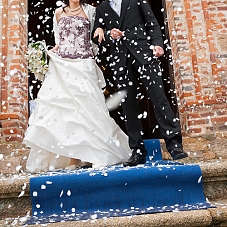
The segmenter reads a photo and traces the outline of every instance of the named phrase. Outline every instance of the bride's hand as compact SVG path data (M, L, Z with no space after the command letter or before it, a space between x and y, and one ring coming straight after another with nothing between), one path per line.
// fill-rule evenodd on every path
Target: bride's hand
M93 38L97 37L98 36L99 36L98 41L100 43L101 43L103 39L105 42L104 30L101 28L97 28L94 33L94 37Z
M58 49L59 45L55 45L52 49L49 50L53 52L55 53Z

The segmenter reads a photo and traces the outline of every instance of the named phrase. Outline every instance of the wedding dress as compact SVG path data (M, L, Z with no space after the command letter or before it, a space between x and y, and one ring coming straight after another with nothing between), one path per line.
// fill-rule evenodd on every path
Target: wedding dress
M101 89L105 86L105 82L102 72L96 64L94 58L89 34L90 28L90 24L89 19L77 16L69 16L65 17L61 17L58 24L59 34L59 48L57 53L47 52L50 57L49 66L49 70L38 94L35 108L29 119L29 126L26 131L23 143L30 147L31 149L26 166L27 171L34 172L46 171L68 167L71 158L79 159L83 162L88 162L98 166L107 166L127 161L131 154L131 151L128 144L128 138L115 122L110 116L105 103L105 99Z

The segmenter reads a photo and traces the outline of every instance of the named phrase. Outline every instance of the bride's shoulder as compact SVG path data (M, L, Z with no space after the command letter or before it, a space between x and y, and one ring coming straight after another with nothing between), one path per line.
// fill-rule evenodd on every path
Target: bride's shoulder
M56 9L55 12L55 16L57 20L58 22L61 17L62 13L64 13L64 11L63 7L60 7Z
M94 16L96 9L95 7L89 4L84 4L83 9L84 7L85 14L87 14L89 18Z
M55 9L55 14L60 14L64 11L63 8L64 7L60 7Z
M84 8L91 9L89 10L94 10L95 8L95 7L89 4L85 3L84 6Z

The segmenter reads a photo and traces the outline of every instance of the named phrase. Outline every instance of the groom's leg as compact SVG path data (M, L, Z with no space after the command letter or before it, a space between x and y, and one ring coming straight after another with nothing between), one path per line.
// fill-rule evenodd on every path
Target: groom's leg
M136 79L135 79L137 75L134 75L138 72L132 67L133 63L132 65L133 58L128 58L126 64L127 67L124 75L119 76L116 78L116 82L119 90L127 90L127 97L126 97L124 102L122 102L122 107L125 120L125 124L128 136L129 136L129 145L132 150L133 150L133 154L138 153L142 156L144 157L147 155L147 151L144 147L144 145L142 137L142 130L143 130L142 126L141 121L138 117L139 114L138 101L136 98L137 94L137 90Z
M177 147L182 149L182 138L179 120L174 116L173 112L164 92L164 88L162 80L161 69L160 71L159 63L155 61L153 64L143 66L143 75L140 76L141 81L146 88L148 94L152 102L155 115L156 118L160 127L160 131L166 143L166 147L168 151L170 151Z

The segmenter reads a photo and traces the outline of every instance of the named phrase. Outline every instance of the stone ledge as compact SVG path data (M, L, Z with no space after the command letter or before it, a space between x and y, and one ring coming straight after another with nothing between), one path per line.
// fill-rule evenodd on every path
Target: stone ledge
M22 190L23 191L25 192L25 196L29 196L30 187L30 176L25 174L21 174L17 175L14 175L0 178L0 199L14 197L14 198L19 196Z
M218 207L216 208L214 208L208 209L212 218L212 224L215 226L226 227L227 225L227 200L222 200L224 201L219 201L212 203Z
M218 177L218 178L222 177L226 179L224 180L227 180L227 160L213 160L211 161L210 161L198 163L196 164L200 165L203 175L203 179L212 177L210 178L216 179L213 177Z
M202 171L203 181L204 192L206 196L209 200L227 199L227 160L215 160L217 161L212 161L208 162L198 163L199 164Z
M217 208L213 208L205 210L190 211L172 212L161 213L140 215L124 217L117 217L105 219L101 219L84 221L62 222L47 224L47 226L54 227L123 227L121 226L128 227L227 227L227 204L222 204L218 203ZM0 220L0 226L7 227L11 225L16 226L22 226L29 217L29 213L25 217L9 218ZM34 225L38 227L44 226L44 225ZM33 225L27 225L28 227L32 227Z
M160 213L145 215L139 215L131 217L125 217L109 218L105 220L99 219L95 221L78 222L64 222L64 226L71 227L177 227L175 226L182 227L205 227L209 226L212 222L212 218L208 210L201 210L197 211L192 211L172 212ZM61 223L55 223L50 225L52 227L58 227L63 226ZM35 225L40 227L42 225Z

